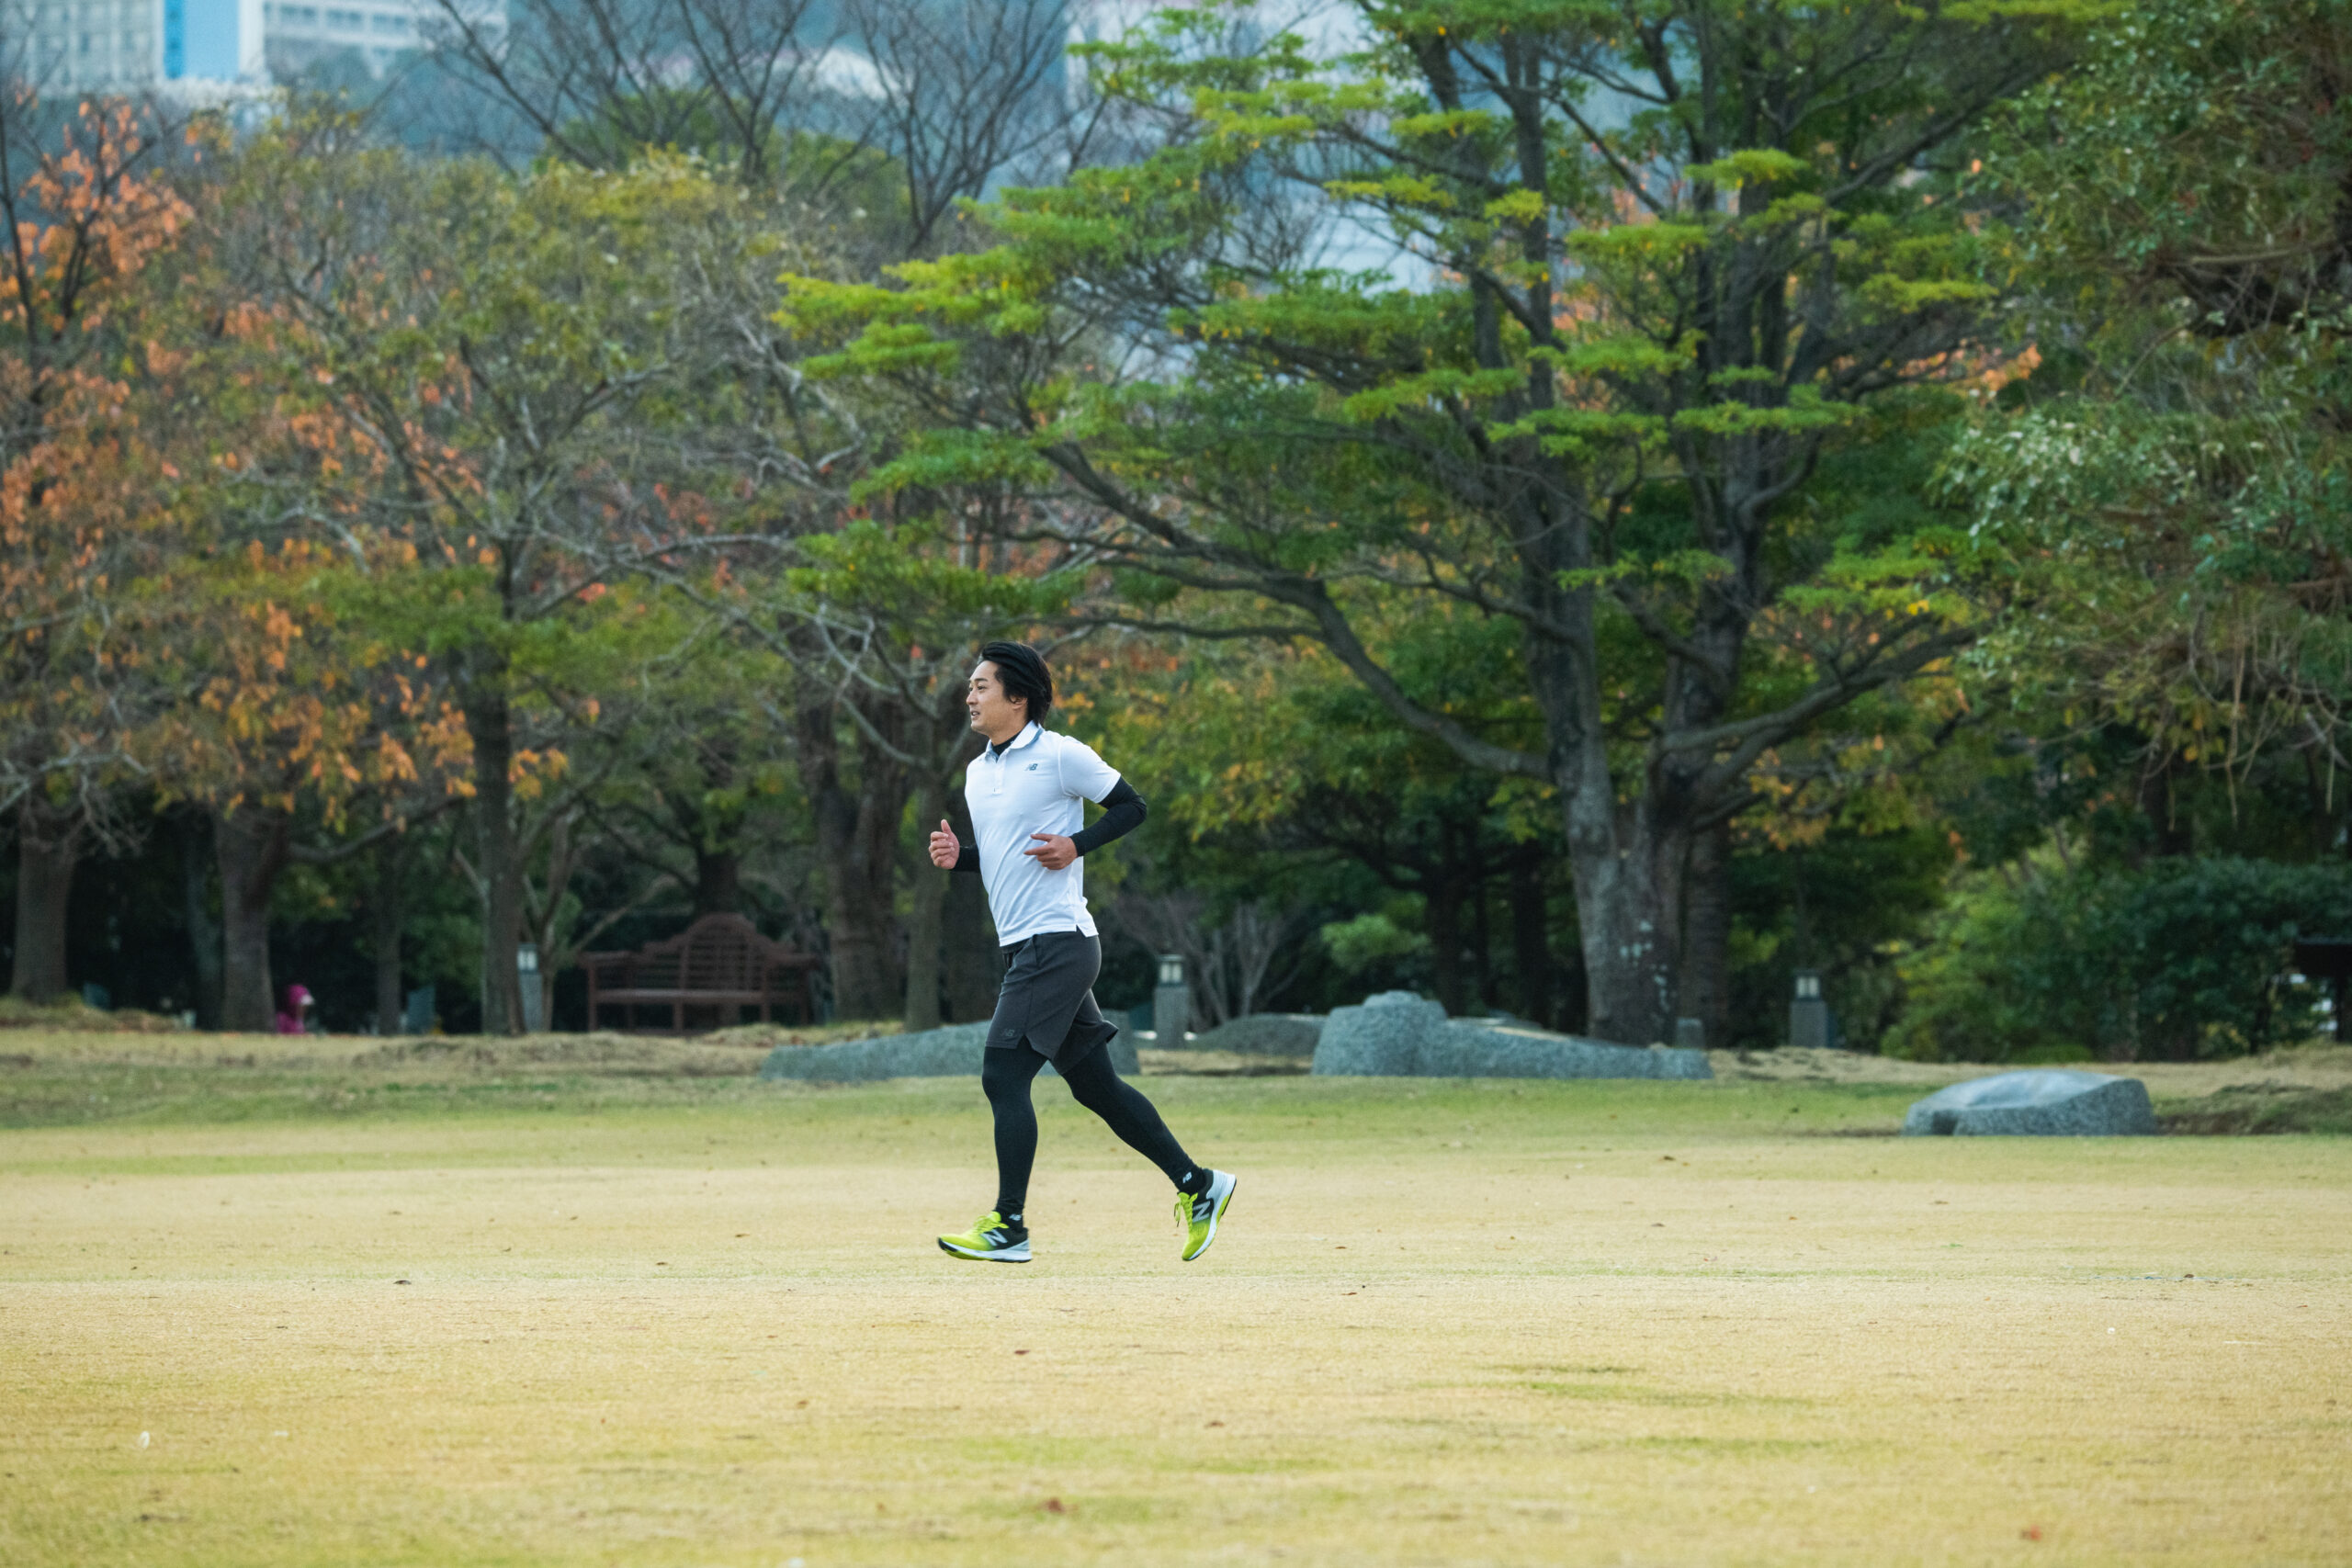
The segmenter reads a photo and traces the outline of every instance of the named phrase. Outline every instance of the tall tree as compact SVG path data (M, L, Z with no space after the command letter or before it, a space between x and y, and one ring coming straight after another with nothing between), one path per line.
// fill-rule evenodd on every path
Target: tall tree
M1290 34L1238 51L1221 8L1163 12L1140 37L1090 52L1101 90L1162 117L1160 150L1127 167L1080 170L1057 189L1010 194L989 217L1010 243L986 257L902 268L896 290L803 286L796 319L859 333L828 368L888 383L957 436L938 447L1082 495L1103 524L1082 536L1103 556L1233 606L1219 624L1320 640L1402 721L1481 767L1554 786L1574 876L1594 1034L1634 1043L1666 1038L1674 1020L1685 878L1694 840L1748 805L1755 763L1869 691L1933 670L1974 635L1926 539L1845 552L1811 525L1803 493L1823 451L1890 389L1953 373L1984 325L1968 214L1950 197L1962 143L1993 107L2059 62L2077 3L1921 9L1881 0L1833 9L1701 0L1616 0L1504 10L1444 2L1358 7L1363 49L1340 53ZM1544 736L1532 749L1498 745L1407 692L1370 649L1357 621L1366 581L1510 620ZM1373 231L1393 245L1370 265L1333 266L1335 235ZM1793 690L1758 670L1807 670Z
M639 566L694 548L716 525L689 443L697 333L684 301L692 271L733 264L699 248L729 195L689 162L668 159L612 175L556 165L516 178L474 160L431 164L359 144L343 122L294 120L248 149L224 276L286 323L269 343L330 484L290 498L319 536L352 541L369 570L345 573L349 612L440 661L472 748L469 791L481 890L485 1029L511 1033L524 1025L514 957L526 918L526 811L565 771L564 736L596 722L598 690L634 660L636 637L687 635L628 585Z
M168 550L171 513L156 502L168 463L158 448L164 430L141 425L157 367L140 352L147 304L141 276L185 225L188 206L161 175L171 129L127 106L86 103L47 140L35 140L41 103L29 86L14 76L0 84L0 812L15 821L18 866L12 993L42 1001L66 987L64 919L75 863L91 830L120 830L119 790L137 773L125 741L141 719L139 647L120 635L116 601Z
M787 547L736 557L741 572L767 574L785 618L763 616L757 637L780 631L799 672L791 725L802 794L820 821L835 1007L856 1016L936 1017L937 923L951 918L967 957L985 918L966 891L916 874L904 919L899 906L903 817L912 798L933 812L956 768L956 696L931 664L961 656L912 624L868 640L848 664L775 572L807 566L789 541L830 533L867 513L855 488L898 445L901 432L807 381L799 364L808 348L774 324L776 267L864 282L899 259L955 253L982 241L966 204L1006 182L1047 178L1088 158L1100 140L1102 102L1068 75L1063 58L1075 14L1066 0L985 0L944 6L922 0L851 0L838 6L744 0L523 0L502 29L484 26L464 0L442 0L444 52L467 81L537 130L541 156L597 169L623 169L653 149L690 150L752 193L770 216L770 233L747 235L745 254L768 265L715 269L702 279L713 315L733 322L727 407L712 409L712 434L756 492L743 526ZM958 966L966 1007L972 1004L982 958ZM879 655L884 649L929 650L910 665ZM875 607L862 600L847 615L865 622Z
M1517 862L1540 866L1551 852L1550 804L1541 783L1475 769L1443 746L1401 724L1329 652L1310 642L1294 649L1215 644L1185 648L1164 677L1138 671L1105 721L1116 755L1132 761L1146 794L1162 800L1171 829L1256 862L1352 860L1378 882L1419 900L1433 990L1453 1014L1498 1004L1486 910L1491 887ZM1440 705L1495 744L1524 744L1540 735L1540 723L1519 682L1516 639L1509 625L1455 607L1416 616L1400 602L1387 616L1369 610L1361 622L1371 647L1416 700ZM1217 916L1263 929L1280 926L1281 913L1259 907L1270 893L1261 873L1216 899ZM1532 969L1544 971L1549 939L1541 901L1529 909ZM1193 938L1200 963L1213 960L1209 931ZM1174 941L1177 933L1163 921L1155 941Z
M2012 683L2021 723L2049 737L2104 724L2139 753L2125 797L2137 799L2157 853L2187 853L2193 788L2201 774L2236 796L2264 781L2307 801L2310 853L2346 842L2346 718L2352 711L2352 637L2346 563L2352 549L2352 6L2332 0L2245 6L2217 0L2139 0L2097 33L2081 69L2041 88L2007 118L1987 153L1982 184L2007 206L2004 245L2017 292L2012 332L2040 366L1984 408L1946 468L1982 539L2004 551L2030 604L1979 656Z
M916 519L894 529L869 521L801 542L799 554L808 562L786 573L787 610L829 653L827 671L842 689L839 716L811 709L803 745L808 755L823 755L830 740L814 727L848 721L865 770L893 772L911 792L915 821L922 830L950 817L950 790L982 744L969 725L965 705L967 680L980 645L994 637L1012 636L1066 609L1076 582L1051 559L1025 562L952 536L931 521ZM910 1031L939 1023L948 885L924 863L911 864L904 977L887 976L876 961L872 981L904 1001L901 1016ZM884 818L869 796L854 817L837 806L838 827L873 883L866 899L892 891L905 854L899 813ZM820 836L828 832L823 798L818 799Z
M327 591L347 559L300 538L191 559L144 587L139 618L163 656L154 661L171 701L141 731L135 742L164 805L190 801L209 813L220 890L219 1026L232 1031L266 1032L276 1012L268 937L273 895L280 877L293 863L333 864L395 839L453 804L470 766L469 737L424 656L389 643L375 627L341 621ZM215 507L183 493L184 507L234 515L234 503Z

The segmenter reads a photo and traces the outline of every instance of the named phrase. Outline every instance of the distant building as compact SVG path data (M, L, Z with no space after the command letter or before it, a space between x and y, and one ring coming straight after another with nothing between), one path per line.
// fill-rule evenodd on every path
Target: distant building
M17 0L6 8L22 71L46 93L164 91L208 96L266 87L277 73L296 72L330 56L347 53L379 77L399 54L423 47L447 16L436 0L342 0L339 4L283 3L279 0ZM486 0L484 11L503 20L503 0Z
M22 30L18 56L23 73L46 93L78 92L136 93L184 85L202 92L265 84L263 0L24 0L12 10Z
M435 0L337 0L322 4L316 0L264 0L261 7L269 65L275 74L289 76L340 53L365 65L370 74L379 77L403 53L424 47L437 30L448 25L447 13ZM484 7L503 19L503 5Z

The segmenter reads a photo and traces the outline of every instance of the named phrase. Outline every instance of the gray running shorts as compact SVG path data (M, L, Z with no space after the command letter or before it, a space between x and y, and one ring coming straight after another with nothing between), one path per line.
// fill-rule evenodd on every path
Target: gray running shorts
M1013 945L987 1039L989 1048L1015 1049L1024 1045L1051 1060L1076 1061L1119 1032L1102 1014L1090 989L1101 968L1099 939L1075 931L1042 933Z

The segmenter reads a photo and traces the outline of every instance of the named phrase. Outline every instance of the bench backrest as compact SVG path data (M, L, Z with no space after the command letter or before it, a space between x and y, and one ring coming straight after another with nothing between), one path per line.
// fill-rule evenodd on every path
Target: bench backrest
M767 977L779 969L806 966L800 955L760 935L749 920L739 915L716 914L700 917L684 934L650 944L636 953L582 954L582 961L597 969L601 984L617 980L620 985L651 989L739 990L762 988Z

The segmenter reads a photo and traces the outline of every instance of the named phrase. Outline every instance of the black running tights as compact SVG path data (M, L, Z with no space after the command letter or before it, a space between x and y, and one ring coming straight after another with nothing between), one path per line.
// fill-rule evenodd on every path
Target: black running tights
M993 1111L995 1148L1000 1170L999 1212L1008 1215L1023 1213L1039 1139L1030 1086L1046 1059L1024 1045L1016 1049L992 1048L984 1052L982 1086ZM1115 1073L1106 1045L1095 1045L1078 1059L1056 1065L1077 1101L1101 1117L1120 1138L1180 1184L1194 1168L1148 1099Z

